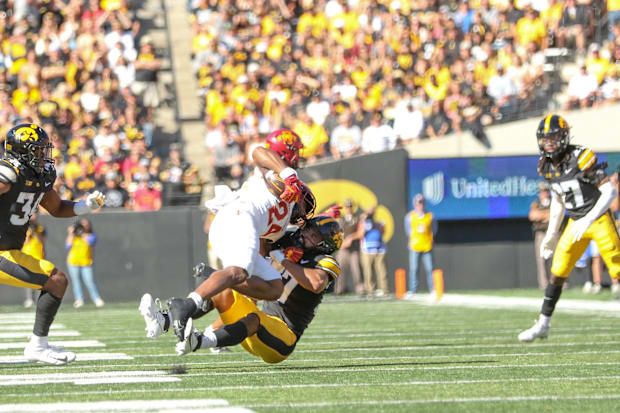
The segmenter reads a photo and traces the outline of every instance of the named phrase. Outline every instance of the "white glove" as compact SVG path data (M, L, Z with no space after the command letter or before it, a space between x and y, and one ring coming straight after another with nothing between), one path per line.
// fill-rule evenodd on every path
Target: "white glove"
M88 195L85 202L89 209L93 210L101 208L104 205L105 201L105 195L99 191L94 191L94 192Z
M587 216L573 222L572 228L573 238L573 242L579 241L587 230L593 223Z
M75 203L73 207L73 210L76 215L82 215L88 213L92 211L100 208L104 205L105 201L105 195L98 191L94 191L93 193L89 194L85 200L81 200Z
M550 235L546 234L541 243L540 250L540 254L544 260L548 259L553 255L555 247L559 237L559 233L554 233Z

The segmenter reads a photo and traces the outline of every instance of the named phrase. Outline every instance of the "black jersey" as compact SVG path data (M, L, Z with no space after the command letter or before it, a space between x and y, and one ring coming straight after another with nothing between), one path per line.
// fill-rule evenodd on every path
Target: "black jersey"
M264 302L262 311L269 315L272 315L282 319L297 336L299 338L313 319L320 303L327 288L318 294L313 293L299 285L294 277L287 271L283 269L282 274L284 285L283 293L277 301L270 301ZM298 263L300 265L307 268L317 268L326 271L330 278L330 285L340 274L340 268L336 259L332 256L323 254L306 251ZM285 236L277 242L283 248ZM293 237L289 237L290 245L294 245Z
M23 165L15 158L5 156L0 159L0 178L4 182L11 183L10 191L0 195L0 250L21 249L25 239L30 217L36 210L45 193L53 188L56 175L53 165L49 164L41 174L37 174L34 170L27 166Z
M540 158L538 170L539 174L551 183L551 189L561 197L570 218L576 220L586 215L596 203L601 194L598 185L605 176L605 165L596 164L596 155L591 149L577 145L568 145L567 154L561 162L556 166L547 158Z

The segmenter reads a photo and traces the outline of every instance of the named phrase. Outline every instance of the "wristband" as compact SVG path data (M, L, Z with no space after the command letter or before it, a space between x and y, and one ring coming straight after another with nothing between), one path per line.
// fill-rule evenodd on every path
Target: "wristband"
M297 176L297 172L292 168L289 167L285 168L279 173L280 178L281 178L284 180L293 175Z
M84 200L80 200L80 201L74 203L73 207L73 211L75 215L82 215L86 214L90 212L90 208L87 206L85 201Z

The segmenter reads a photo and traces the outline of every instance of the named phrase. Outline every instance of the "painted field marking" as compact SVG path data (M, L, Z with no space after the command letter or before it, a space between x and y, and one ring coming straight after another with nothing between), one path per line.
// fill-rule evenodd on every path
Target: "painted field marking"
M50 334L50 338L59 337L76 337L82 335L78 331L70 330L62 330L60 331L54 331ZM27 338L32 335L32 331L28 331L26 332L18 332L4 333L0 333L0 339L21 338Z
M76 357L76 361L86 361L109 360L133 360L134 358L123 353L77 353ZM13 364L29 363L23 356L19 355L12 356L0 356L0 363L8 363L6 364L15 363ZM96 366L78 366L82 369L86 367L97 368L101 368L104 366L98 365ZM104 367L118 367L118 365L110 365ZM135 366L133 364L126 366ZM66 369L67 366L62 366ZM0 374L0 378L2 377Z
M106 345L102 343L97 340L78 340L74 341L56 341L49 343L53 345L60 346L65 348L69 348L74 347L74 348L87 347L105 347ZM0 343L0 350L11 349L22 349L26 347L27 342L14 342Z
M2 331L14 331L25 330L32 331L34 325L30 324L17 324L15 325L5 325L1 327ZM50 328L51 330L55 330L64 329L65 327L63 324L59 323L54 323Z
M394 400L341 401L335 402L317 402L297 403L275 404L263 404L247 405L251 408L282 408L286 409L297 408L313 408L343 406L377 406L398 405L421 404L456 403L466 403L497 402L501 403L512 402L547 401L563 401L586 400L615 400L620 399L620 394L614 394L612 395L594 395L562 396L522 396L500 397L459 398L445 399Z
M577 366L581 367L590 366L619 366L620 362L590 362L588 363L559 363L555 364L551 363L529 364L507 364L501 365L497 364L468 366L464 365L452 366L423 366L401 367L381 367L359 368L355 366L331 369L319 368L306 368L302 370L254 371L227 372L191 373L185 374L186 377L191 376L199 377L202 376L222 376L251 375L272 375L295 374L297 375L311 373L319 373L323 374L332 373L351 373L387 371L431 371L464 370L491 369L509 369L539 367L548 367L552 368L565 367L573 367Z
M602 380L619 379L620 376L593 376L589 377L553 377L531 378L505 379L461 380L449 380L394 382L349 383L345 386L356 387L394 387L448 385L498 383L529 382L534 383L552 381L550 382ZM284 384L272 385L259 385L217 386L183 388L183 391L189 392L194 391L255 390L260 391L264 390L304 388L343 388L343 383L305 383L307 384L288 385ZM109 394L108 390L91 390L93 391L67 392L57 392L58 395L70 396L73 395L94 395ZM3 393L7 397L13 397L20 396L32 398L39 397L48 396L48 393ZM120 389L113 392L118 393L130 394L134 393L148 393L154 391L151 389ZM177 388L159 388L155 391L159 393L175 393L180 390Z
M110 401L79 403L66 403L16 404L0 406L0 412L73 412L98 411L121 412L177 412L186 410L193 412L242 413L248 413L252 411L242 407L229 406L227 400L217 399L181 399L177 400L141 400L119 401Z
M486 309L490 308L513 309L522 309L539 308L542 302L542 293L540 298L508 297L504 297L480 295L471 295L445 294L440 302L436 302L432 303L428 302L427 297L420 297L411 301L417 304L432 306L460 306ZM620 317L620 302L615 300L607 301L599 301L568 299L558 301L556 308L561 311L584 312L608 312Z
M10 386L31 385L57 383L90 384L99 384L151 382L166 382L181 381L181 379L175 376L170 376L167 372L159 370L148 371L112 371L98 372L58 373L14 375L1 375L0 386Z

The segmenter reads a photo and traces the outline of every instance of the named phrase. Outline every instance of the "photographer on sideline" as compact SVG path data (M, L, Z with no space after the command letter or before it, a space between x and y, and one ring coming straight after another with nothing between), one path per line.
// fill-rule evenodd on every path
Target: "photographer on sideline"
M91 297L91 299L98 308L104 306L104 302L101 298L94 281L94 270L93 266L94 246L96 242L96 236L93 232L91 223L88 219L82 218L73 225L68 228L68 233L65 244L68 251L67 263L74 295L74 308L82 307L84 303L81 283L82 279Z

